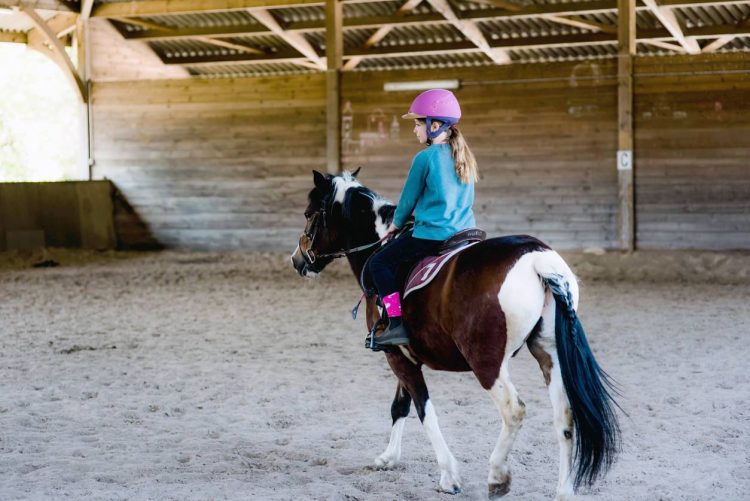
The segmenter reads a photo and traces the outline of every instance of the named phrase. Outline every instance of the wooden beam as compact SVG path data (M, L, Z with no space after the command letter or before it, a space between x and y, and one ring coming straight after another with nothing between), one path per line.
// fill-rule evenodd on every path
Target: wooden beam
M619 249L631 252L635 249L634 175L633 106L633 59L636 49L636 29L635 0L618 0L618 149L617 154L618 196L617 236Z
M375 45L385 38L392 30L395 25L390 24L388 25L380 26L365 42L362 47L366 49ZM403 17L415 9L423 0L406 0L394 15L397 17ZM363 57L351 57L344 66L343 69L348 71L352 70L362 61Z
M70 79L77 91L82 102L86 103L88 99L87 87L80 76L60 41L57 37L57 33L46 23L32 7L24 6L19 9L26 14L32 21L43 38L45 42L41 42L41 37L36 38L35 34L29 36L29 46L36 49L52 58L63 70L66 76ZM50 51L46 50L45 44L48 44Z
M714 52L732 41L736 38L734 35L725 35L718 38L701 49L701 53L709 53Z
M490 41L490 47L512 50L530 48L548 48L566 46L577 46L603 44L617 44L617 38L610 33L579 33L581 34L502 39ZM405 56L416 56L428 54L455 53L475 53L481 50L469 41L458 42L423 44L401 46L373 47L369 49L356 48L347 50L343 57L383 58ZM258 63L283 62L301 58L296 51L283 50L264 57L259 57L242 54L209 55L197 56L178 56L162 59L167 64L198 65L220 63ZM688 29L687 35L696 38L716 38L721 35L750 36L750 28L740 29L733 25L721 25ZM649 30L641 30L639 43L656 42L668 42L672 36L665 28Z
M82 20L86 20L90 18L92 9L94 4L94 0L81 0L80 16Z
M27 34L22 32L12 32L0 31L0 42L17 43L22 43L24 44L28 43Z
M258 8L272 8L318 6L323 5L322 0L143 0L139 1L119 2L107 2L94 5L92 17L123 17L154 16L174 14L184 14L229 11L237 11ZM13 1L11 0L0 0L1 1Z
M327 121L327 142L326 155L327 172L333 174L339 173L341 169L341 100L340 81L343 58L342 7L340 0L326 0L326 52L327 60L326 83Z
M462 20L479 21L490 19L498 19L531 18L546 15L572 16L576 14L615 11L616 7L616 0L596 0L589 2L554 4L524 8L514 13L498 9L474 10L455 14ZM158 30L121 33L126 39L145 40L191 38L195 36L231 36L245 34L270 33L268 29L255 23L242 26L222 26L183 28L178 28L168 34ZM392 27L431 24L446 24L446 20L440 13L408 14L400 11L393 16L369 16L344 19L343 30L356 29L389 27L388 32ZM325 22L321 20L291 22L285 27L285 31L321 31L325 29ZM402 5L403 10L410 2Z
M274 34L278 36L318 66L322 70L326 70L326 64L318 55L316 51L308 41L300 34L285 31L267 9L254 9L248 12L265 26Z
M512 62L509 53L503 49L492 48L475 22L466 20L460 20L447 0L427 0L433 8L446 18L450 23L475 45L496 64L507 64Z
M650 40L646 39L644 40L637 40L638 43L642 43L673 51L682 54L686 53L686 50L681 45L677 45L672 43L655 40Z
M722 4L723 5L733 5L748 4L747 0L661 0L660 5L667 7L691 7L710 6Z
M541 16L542 18L551 22L599 32L612 33L617 33L617 26L598 23L581 18L576 16L570 17L559 16L559 15L546 14Z
M655 0L642 0L643 2L659 20L663 25L689 54L697 54L702 51L696 40L690 37L686 37L683 33L683 29L673 11L669 8L658 5Z
M16 7L20 8L26 6L41 10L45 10L63 12L74 12L78 11L74 8L75 2L64 2L57 0L0 0L0 7Z

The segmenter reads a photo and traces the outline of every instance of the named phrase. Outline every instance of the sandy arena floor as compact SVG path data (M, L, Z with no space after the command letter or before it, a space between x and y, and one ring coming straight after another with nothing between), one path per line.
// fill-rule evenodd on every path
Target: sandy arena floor
M314 282L298 278L282 254L170 254L59 254L60 268L31 269L23 258L0 257L0 499L305 499L350 500L485 499L488 459L500 429L500 419L490 399L470 374L427 372L427 380L445 438L461 465L465 491L456 497L437 493L438 470L433 451L413 410L407 423L401 464L393 471L377 471L370 466L387 444L390 431L390 405L396 384L382 356L364 350L362 320L352 321L349 312L358 298L358 288L346 269L338 266ZM738 500L750 498L750 378L748 371L750 324L750 284L734 285L582 281L581 317L599 362L621 383L625 396L620 402L631 416L622 418L625 450L606 479L580 495L580 499L631 500ZM552 499L556 482L558 453L551 423L551 409L538 367L525 348L513 362L511 372L528 412L510 459L514 475L510 499Z

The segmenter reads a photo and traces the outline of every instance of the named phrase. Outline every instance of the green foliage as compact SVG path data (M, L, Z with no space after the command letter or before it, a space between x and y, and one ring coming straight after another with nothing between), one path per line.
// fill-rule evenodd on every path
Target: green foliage
M71 84L58 66L48 58L28 48L24 45L0 43L0 182L11 181L55 181L81 178L80 157L82 144L81 107Z

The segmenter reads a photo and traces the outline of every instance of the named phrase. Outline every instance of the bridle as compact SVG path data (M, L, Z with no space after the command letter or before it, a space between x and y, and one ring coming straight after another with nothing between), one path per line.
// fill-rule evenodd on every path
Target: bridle
M304 259L308 265L312 265L318 258L330 258L334 259L347 256L373 247L383 242L389 236L387 235L377 241L364 245L348 249L343 249L336 252L316 255L312 249L314 245L315 238L321 225L320 221L322 221L322 227L327 229L326 216L326 207L329 205L326 199L321 204L322 208L315 212L312 216L310 222L306 226L300 238L300 242L299 249ZM306 250L302 247L301 242L303 237L308 239L309 244Z

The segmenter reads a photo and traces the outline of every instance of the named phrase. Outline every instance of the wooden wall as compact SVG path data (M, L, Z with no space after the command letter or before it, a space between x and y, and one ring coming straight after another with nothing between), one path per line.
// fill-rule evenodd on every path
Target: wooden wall
M112 183L99 181L85 182L16 183L0 183L0 250L25 249L40 247L78 247L92 249L114 249L116 245L113 221Z
M325 81L322 75L267 78L117 82L97 82L94 87L94 176L112 179L131 209L126 218L118 218L118 235L125 246L138 246L152 238L167 246L202 249L293 249L303 223L301 214L311 182L310 169L325 169ZM613 248L617 201L616 147L616 67L613 61L597 61L403 72L345 73L342 82L344 117L351 116L351 132L344 138L344 168L363 166L361 180L395 201L417 146L410 122L399 119L416 93L382 91L384 82L458 77L463 85L457 92L465 113L462 128L479 161L482 174L475 207L479 225L492 234L526 233L536 235L559 249ZM750 248L748 233L748 79L748 61L745 53L701 58L643 58L636 67L636 212L638 244L645 248ZM710 71L714 68L726 73L680 77L680 72Z
M325 166L325 79L323 75L272 78L148 81L95 84L93 93L95 178L105 177L113 181L132 212L123 211L123 220L118 220L118 233L123 247L144 247L152 238L168 247L207 249L293 249L304 220L302 213L313 176L303 174Z
M646 249L750 249L750 57L745 53L699 58L684 57L639 59L636 66L635 135L636 169L636 237L638 247Z

